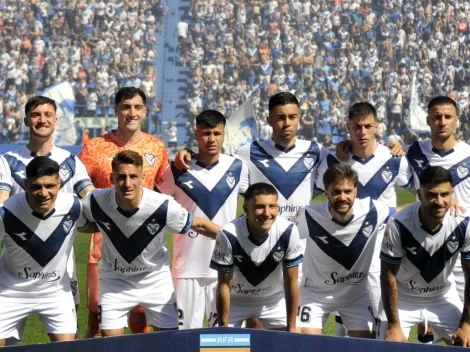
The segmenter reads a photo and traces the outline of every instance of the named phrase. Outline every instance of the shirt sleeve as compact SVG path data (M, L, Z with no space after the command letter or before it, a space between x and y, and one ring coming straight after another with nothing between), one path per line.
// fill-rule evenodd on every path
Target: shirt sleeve
M240 178L240 183L239 192L240 194L244 194L248 188L249 186L249 172L248 167L244 161L242 161L242 168Z
M91 209L90 203L91 197L94 192L92 191L93 192L89 192L82 201L82 209L81 213L87 221L94 222L96 222L95 221L92 214Z
M301 208L297 213L295 219L295 223L297 227L299 234L300 239L307 239L309 236L308 231L308 227L306 222L306 218L305 218L307 210L305 208Z
M89 176L88 175L86 168L82 162L78 157L74 157L76 166L75 169L75 174L73 178L74 192L78 195L85 188L89 186L93 186L93 184Z
M233 256L232 247L230 242L224 234L222 230L219 230L218 235L217 233L216 241L212 256L211 258L210 267L211 268L217 271L226 272L233 272Z
M0 190L5 190L3 191L11 192L12 188L12 181L11 170L7 161L5 157L4 156L0 156Z
M0 218L0 245L2 245L4 240L5 234L5 229L3 221L3 217L1 215ZM3 215L3 205L0 209L0 211Z
M284 257L283 264L284 267L292 267L297 266L304 261L304 247L301 242L298 228L294 223L292 230L288 247L286 253Z
M184 234L188 232L192 226L193 218L191 214L177 202L173 198L169 198L168 207L167 217L167 221L166 225L170 231L170 232L175 233L179 233Z
M328 158L324 158L316 169L316 173L314 179L314 194L316 195L320 195L324 193L324 189L323 176L326 171L328 167ZM327 148L322 148L325 149Z
M412 170L406 157L402 156L400 164L399 171L396 182L397 185L406 189L411 190L414 186L414 180Z
M78 218L76 223L78 228L82 227L86 225L88 221L84 214L84 210L83 203L81 203L80 206L80 214Z
M402 247L401 242L400 233L396 227L394 218L391 218L388 222L385 231L380 254L380 259L388 263L393 264L400 264L402 259L406 254Z
M173 173L170 165L167 165L166 169L164 171L160 180L157 184L157 188L160 193L166 194L172 196L176 195L176 190L177 188L175 184Z
M464 261L466 261L470 260L470 220L467 224L465 232L465 236L463 245L460 250L461 255L461 259Z

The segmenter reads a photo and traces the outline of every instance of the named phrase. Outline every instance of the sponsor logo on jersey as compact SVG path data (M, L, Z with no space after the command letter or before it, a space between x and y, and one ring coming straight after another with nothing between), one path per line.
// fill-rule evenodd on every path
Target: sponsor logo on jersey
M193 189L192 183L194 182L192 181L186 181L184 182L180 182L183 184L189 188L189 189Z
M278 251L274 252L273 255L274 259L279 263L283 258L285 254L285 251L279 251L280 248L278 248Z
M144 157L148 164L152 166L155 164L155 155L146 153L144 153Z
M292 213L293 214L297 214L302 207L301 206L289 205L281 205L283 206L278 206L278 211L280 216L281 215L286 212ZM295 215L294 215L289 218L290 221L294 221L295 217ZM283 216L284 218L286 217L284 216Z
M309 157L308 153L305 158L303 160L305 167L309 170L311 170L313 168L315 160L313 158Z
M447 241L447 249L453 254L457 250L459 245L459 241L457 240L455 236L453 236L451 240Z
M344 276L338 276L340 275L336 272L332 272L330 276L331 276L331 279L325 280L325 284L330 285L342 284L351 285L355 285L359 283L366 277L367 277L367 273L361 272L351 272L348 274Z
M260 163L266 168L270 167L269 166L269 160L267 159L263 159L265 160L259 160Z
M59 174L62 181L64 182L68 180L70 176L70 171L64 168L63 168L59 170Z
M147 228L149 232L152 236L158 233L159 229L160 229L160 225L157 223L149 223L147 226Z
M243 259L242 255L234 255L233 257L240 263L242 263Z
M269 286L269 287L246 288L245 289L245 285L241 284L236 284L238 285L232 285L232 288L235 293L249 295L258 295L265 294L274 290L274 287Z
M466 167L459 165L457 168L457 174L459 178L463 178L467 176L469 171L470 170Z
M367 225L369 226L365 226L362 231L365 237L369 238L373 231L373 225Z
M405 282L405 286L410 289L419 293L422 294L440 291L444 289L447 285L436 286L420 287L416 281L412 280L408 281L410 282Z
M119 265L118 258L115 258L114 265L110 263L109 265L113 268L114 271L117 271L123 273L121 274L132 273L138 273L145 272L149 271L153 269L151 266L145 266L137 267L139 266L130 267L132 266L123 267Z
M392 179L393 173L389 170L385 170L383 171L382 172L382 177L384 181L384 182L388 184Z
M43 280L47 282L53 282L57 281L61 279L61 277L56 270L50 272L42 271L35 271L30 267L25 267L22 272L18 272L18 277L25 280L32 279L36 279Z
M230 175L226 177L226 180L227 184L232 190L235 185L235 179L232 175L231 177L231 173L228 174Z
M26 171L22 170L18 172L16 172L14 173L20 177L20 178L24 179L25 177L25 172Z
M73 225L73 220L68 220L63 223L63 225L64 231L68 234L70 231Z
M405 247L411 254L416 255L417 255L416 250L418 248L414 247Z
M24 232L20 233L12 233L15 235L21 238L21 240L25 241L27 240L25 236L26 236L26 233Z
M192 231L188 231L188 237L193 238L199 237L197 236L200 235L196 232L191 230Z

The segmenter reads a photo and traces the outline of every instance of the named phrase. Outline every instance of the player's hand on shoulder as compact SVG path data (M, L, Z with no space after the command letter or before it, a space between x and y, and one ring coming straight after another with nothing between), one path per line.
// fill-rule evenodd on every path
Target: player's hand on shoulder
M341 161L347 161L349 157L349 153L350 153L352 149L352 145L350 140L346 140L342 141L336 145L336 157Z
M452 198L451 204L450 207L450 212L452 215L459 216L464 216L466 215L466 211L465 207L461 206L456 199Z
M457 329L453 335L451 340L450 343L452 345L464 347L470 347L470 323L464 323L466 322L460 324L462 325Z
M401 144L399 143L389 143L387 146L389 149L393 157L394 156L405 156L406 154Z
M188 164L191 160L191 155L187 150L183 149L184 150L179 151L175 157L174 161L175 165L178 170L185 170L189 169L190 166Z
M394 325L389 325L385 333L385 340L387 341L402 342L407 342L407 339L402 330L400 326Z

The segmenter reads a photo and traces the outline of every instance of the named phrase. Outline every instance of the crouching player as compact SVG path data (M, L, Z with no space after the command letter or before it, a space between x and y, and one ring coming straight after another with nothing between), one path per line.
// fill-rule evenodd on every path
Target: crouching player
M99 325L103 336L113 336L122 335L132 308L139 305L143 307L148 324L156 330L169 330L178 328L178 316L174 290L168 262L168 250L164 247L165 239L165 227L175 233L185 233L191 229L203 234L215 236L219 227L206 220L192 216L170 196L163 195L142 187L143 177L143 159L137 152L127 150L119 153L113 158L111 178L114 187L90 192L84 201L84 211L86 218L95 223L99 230L103 235L102 258L99 267Z
M470 347L470 289L469 285L470 265L470 218L451 215L449 209L452 198L452 177L449 171L439 166L434 166L423 170L419 176L420 186L418 196L420 201L404 209L391 218L387 225L382 246L381 257L382 263L381 274L382 302L383 306L380 311L379 338L394 341L407 341L411 327L422 322L431 326L436 340L443 339L446 343ZM462 314L462 304L451 275L460 251L465 278L465 300Z
M323 181L327 198L325 202L301 209L296 217L300 234L307 239L305 255L304 276L300 291L299 308L297 314L297 324L303 333L321 334L329 314L338 311L350 337L373 338L372 331L375 321L368 292L367 279L373 255L378 230L394 209L370 198L356 199L358 175L350 166L343 164L334 164L327 169L323 176Z
M208 324L223 326L241 327L243 322L250 317L257 317L265 329L296 331L296 314L298 299L298 266L303 260L303 252L297 228L292 222L277 217L278 207L278 197L276 189L271 185L264 183L257 183L250 186L245 193L244 215L223 226L218 233L210 267L218 271L218 284L215 302L217 314L212 314L213 320Z

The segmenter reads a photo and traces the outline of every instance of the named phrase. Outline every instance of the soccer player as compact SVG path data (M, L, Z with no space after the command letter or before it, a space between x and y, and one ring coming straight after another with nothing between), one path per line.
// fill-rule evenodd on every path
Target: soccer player
M184 234L190 229L202 234L216 236L219 227L204 219L194 217L171 197L143 188L143 159L138 152L130 151L121 151L113 158L111 180L115 187L92 191L85 199L83 204L85 217L95 223L103 235L102 255L99 268L99 279L100 283L99 296L100 329L103 336L113 336L122 335L128 321L127 317L131 309L138 305L143 306L147 323L157 330L178 329L178 313L168 260L168 250L164 247L166 226L172 232Z
M449 171L439 166L432 166L421 171L419 176L420 186L418 196L420 201L409 206L392 217L388 222L382 246L381 258L382 262L381 276L382 298L383 307L380 313L379 338L393 341L406 341L411 327L419 323L430 324L437 340L441 338L448 343L470 347L470 321L469 312L470 300L468 296L470 289L468 279L465 284L466 294L462 314L462 304L451 276L452 270L461 252L462 265L466 278L470 276L470 218L451 215L449 210L453 192L452 186L453 178Z
M301 209L297 217L298 228L302 238L307 238L305 257L303 283L300 290L299 309L297 313L297 324L303 333L320 334L330 312L339 312L350 337L372 338L372 328L375 324L375 318L370 310L371 302L368 292L367 279L380 227L395 210L380 202L369 197L358 199L358 174L348 165L337 163L329 167L323 175L323 182L327 198L325 202Z
M160 181L160 177L167 165L167 153L161 140L141 131L141 124L147 114L146 97L142 90L132 87L123 87L116 93L114 110L118 120L117 130L112 131L102 136L90 139L85 145L78 156L83 162L93 183L96 188L107 188L112 186L110 179L111 171L111 161L118 151L131 150L138 152L144 159L143 172L144 177L143 186L150 189L154 188L156 182ZM101 257L101 246L102 238L100 233L93 233L90 239L90 248L87 267L87 283L89 318L86 337L93 337L99 335L98 324L98 262ZM133 333L148 331L143 311L137 307L130 317L130 328Z
M346 162L341 161L332 154L328 155L318 167L318 173L315 183L315 194L321 194L324 190L323 177L329 166L341 162L349 166L358 174L357 191L357 199L369 198L383 203L389 207L397 207L396 186L412 190L413 186L413 179L411 170L405 157L394 157L386 147L377 143L375 137L375 133L378 125L376 108L368 102L360 102L350 106L348 120L348 129L351 135L351 151ZM386 224L380 224L376 247L368 277L372 307L375 317L377 317L380 298L380 285L379 281L380 271L380 247ZM337 335L342 335L340 326L337 326ZM336 320L337 324L341 324L341 318L337 315Z
M60 190L65 193L76 194L81 198L94 188L83 164L76 156L65 150L54 146L52 140L57 121L56 111L57 107L55 101L47 97L41 96L35 96L27 101L25 108L25 124L29 129L29 140L27 144L5 154L4 158L0 158L0 202L4 202L11 195L17 194L25 191L25 173L26 167L36 156L47 156L56 161L60 166ZM73 249L67 265L67 272L69 276L75 303L77 307L80 302Z
M300 242L299 234L296 225L278 216L277 190L272 185L265 183L258 183L250 186L245 195L244 211L246 215L238 218L223 226L218 233L210 267L218 271L218 281L216 299L218 325L240 327L245 320L251 317L258 317L264 328L296 332L296 314L298 299L298 266L303 260L303 247Z
M235 219L237 215L238 194L246 191L248 180L248 170L242 161L220 153L224 140L225 116L218 111L205 110L196 117L196 129L195 134L199 147L199 152L186 172L181 172L172 164L166 169L158 186L158 190L174 197L177 202L183 205L186 210L196 216L205 218L219 225L223 225ZM189 231L187 235L173 234L172 275L179 309L180 327L186 329L203 327L204 312L210 321L211 306L217 282L217 272L209 268L209 260L216 242L193 231ZM207 262L200 259L207 258Z
M22 183L26 193L21 192L9 198L0 209L0 241L4 246L0 262L0 346L4 346L7 339L21 340L27 316L34 313L39 315L52 341L74 340L77 328L76 313L66 268L68 259L71 253L77 227L84 226L87 222L81 214L81 203L78 197L69 193L60 192L62 181L60 175L61 168L57 162L45 156L39 156L30 161L24 170L26 176Z

